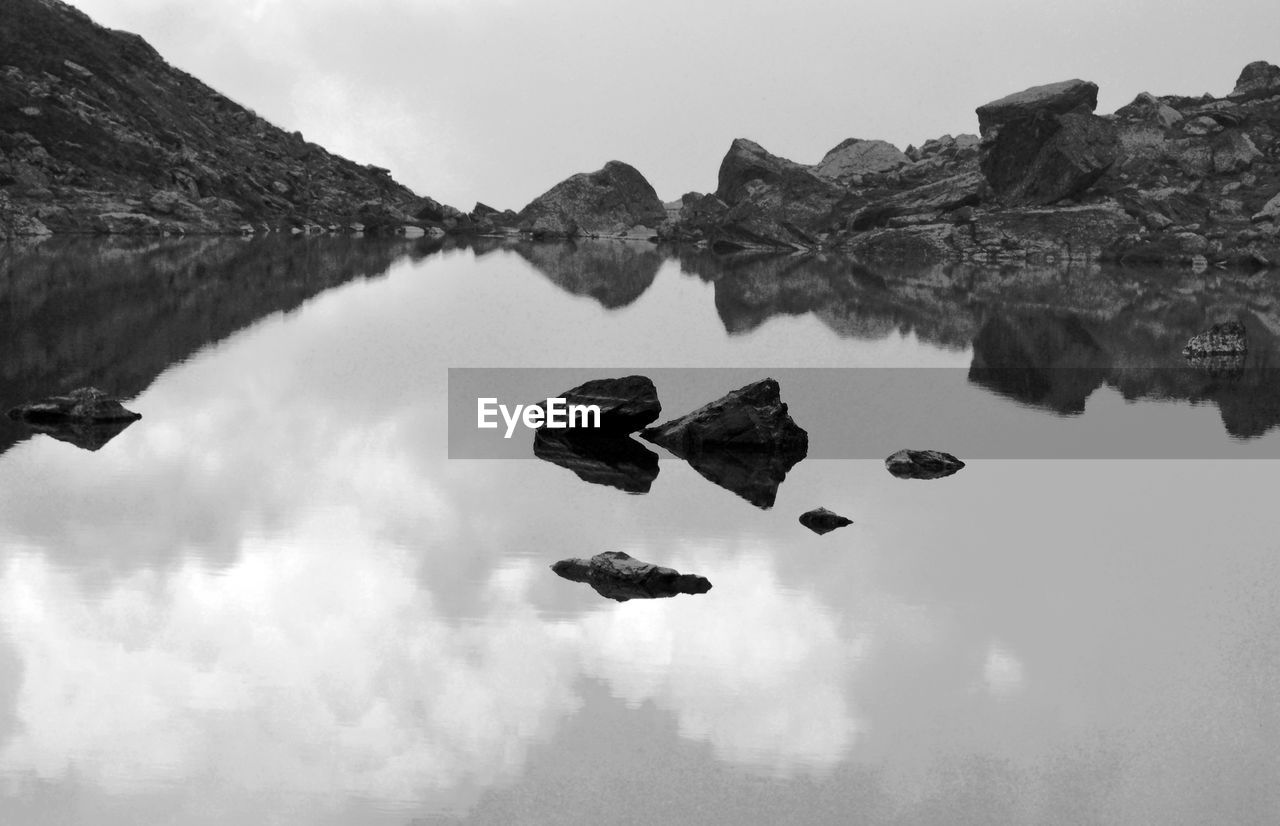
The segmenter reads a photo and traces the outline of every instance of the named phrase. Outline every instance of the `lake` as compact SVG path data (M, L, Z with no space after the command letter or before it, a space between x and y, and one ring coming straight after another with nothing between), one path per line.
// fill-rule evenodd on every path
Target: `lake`
M677 251L620 242L563 244L267 237L259 240L63 241L0 248L4 407L87 384L119 395L144 418L105 440L80 445L0 419L0 819L7 823L206 824L1276 823L1280 806L1280 512L1273 499L1280 472L1280 288L1270 276L1096 268L871 270L837 258ZM761 377L774 376L812 448L761 505L664 451L642 495L534 458L527 435L491 457L471 442L459 381L492 382L498 395L522 401L563 391L579 380L635 373L653 376L667 420ZM618 603L553 574L551 563L608 549L709 578L709 593ZM1180 352L1188 337L1228 317L1245 322L1251 350L1239 363L1188 366ZM968 466L933 482L894 479L882 459L902 446L954 451ZM852 518L854 525L818 537L796 519L818 505Z

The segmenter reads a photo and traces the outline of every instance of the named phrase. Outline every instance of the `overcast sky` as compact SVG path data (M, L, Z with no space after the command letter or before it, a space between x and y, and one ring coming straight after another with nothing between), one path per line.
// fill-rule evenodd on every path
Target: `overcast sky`
M639 168L666 201L690 190L713 191L720 161L734 137L749 137L777 154L810 164L846 137L883 138L903 147L946 133L976 132L975 106L1028 86L1077 77L1100 84L1100 113L1113 111L1144 90L1159 94L1227 93L1244 64L1259 59L1280 63L1280 3L1257 0L1090 0L1043 2L1024 0L917 0L897 3L852 1L660 0L626 4L604 0L73 0L100 23L142 34L166 59L275 123L362 163L377 163L415 190L469 210L476 200L517 209L561 179L619 158Z

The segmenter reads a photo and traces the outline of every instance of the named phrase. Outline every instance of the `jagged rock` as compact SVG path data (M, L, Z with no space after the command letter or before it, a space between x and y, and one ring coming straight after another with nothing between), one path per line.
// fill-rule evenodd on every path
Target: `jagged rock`
M1214 172L1218 174L1229 174L1241 172L1248 169L1254 162L1264 157L1247 134L1237 130L1229 130L1218 136L1212 145Z
M820 177L837 182L844 182L855 176L890 171L911 162L911 158L886 141L849 138L830 150L821 161L810 168L812 172Z
M1115 124L1084 111L1057 115L1042 111L1021 120L1003 122L994 134L984 142L980 159L981 168L995 193L1007 203L1013 205L1045 205L1079 195L1096 182L1117 159L1118 133Z
M1213 325L1210 330L1192 337L1183 350L1183 355L1188 358L1205 356L1242 355L1247 353L1247 336L1245 326L1236 320Z
M653 381L641 374L622 377L591 380L559 395L569 404L597 405L601 411L599 432L623 435L638 431L657 420L662 409Z
M618 161L610 161L601 170L571 176L534 200L519 213L517 223L520 229L538 237L559 237L623 235L638 225L655 228L667 218L665 208L653 188L635 168Z
M758 507L767 509L775 503L777 489L790 469L807 455L808 434L791 420L786 404L781 401L777 381L768 378L731 392L720 399L679 418L641 432L641 437L662 447L686 461L705 478L739 495Z
M714 243L746 247L758 246L811 248L820 245L823 236L830 228L830 213L845 193L835 184L816 175L807 167L771 154L752 141L738 138L733 142L720 167L716 195L729 209L704 234Z
M621 551L606 551L588 559L572 558L556 562L551 567L556 574L566 579L587 583L602 596L621 602L636 599L668 598L681 594L705 594L713 585L701 575L681 574L673 569L639 561Z
M1280 95L1280 67L1264 61L1255 61L1245 66L1238 78L1230 97L1238 99L1242 98L1249 99Z
M630 437L610 434L587 433L566 429L551 430L544 427L534 433L533 452L536 457L572 471L581 479L589 483L613 487L629 493L640 494L647 493L659 472L658 456Z
M751 451L792 451L807 452L808 440L806 432L795 423L789 414L787 404L780 399L780 389L776 379L766 378L729 393L723 397L681 417L642 431L641 437L680 455L693 454L707 450L724 448Z
M1264 204L1261 210L1252 216L1251 220L1255 222L1264 221L1280 221L1280 193L1278 193Z
M981 137L986 139L992 131L1009 124L1044 115L1060 115L1079 110L1091 112L1096 108L1098 89L1097 84L1077 79L1073 79L1056 83L1032 87L977 107Z
M964 462L949 454L934 450L917 450L906 449L895 452L885 460L886 469L897 478L932 480L952 475L965 466Z
M1184 119L1184 115L1176 109L1147 92L1142 92L1129 104L1116 111L1116 115L1121 118L1149 122L1164 128L1171 128Z
M128 410L116 399L112 398L97 388L87 387L74 390L64 396L52 396L40 401L22 404L8 411L9 418L30 423L77 422L131 422L141 418L140 414Z
M852 524L852 520L834 513L823 506L809 511L800 516L799 520L802 525L820 535L825 534L839 528Z

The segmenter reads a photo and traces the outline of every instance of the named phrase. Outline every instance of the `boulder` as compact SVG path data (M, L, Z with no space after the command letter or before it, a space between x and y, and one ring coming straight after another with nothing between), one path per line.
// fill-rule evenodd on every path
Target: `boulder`
M1236 99L1252 99L1280 95L1280 67L1264 61L1255 61L1245 66L1238 78L1234 88L1229 97Z
M940 451L903 449L896 452L884 460L886 467L891 474L898 478L931 480L949 476L957 472L965 466L964 462L949 454Z
M1066 114L1077 110L1091 112L1096 109L1098 89L1097 84L1077 79L1073 79L1056 83L1032 87L980 106L976 111L979 119L980 134L985 140L991 132L1011 123L1026 120L1035 116Z
M35 424L62 422L131 422L141 418L140 414L127 410L120 402L95 388L88 387L76 389L64 396L52 396L40 401L22 404L8 411L8 416L13 419Z
M532 201L517 216L517 227L537 237L561 237L623 235L638 225L657 227L666 219L666 210L652 186L635 168L618 161L610 161L599 171L573 175Z
M1081 194L1096 182L1115 162L1118 152L1118 132L1114 123L1085 112L1075 111L1060 115L1041 110L1023 119L1005 122L984 142L980 157L980 166L996 195L1009 205L1046 205Z
M642 431L641 437L682 456L712 449L724 449L807 453L808 440L806 432L795 423L789 414L787 404L780 399L780 389L776 379L766 378L729 393L723 397L681 417Z
M662 410L653 381L641 374L622 377L591 380L559 395L569 404L597 405L601 411L599 432L623 435L637 431L656 421Z
M980 203L987 186L984 176L976 171L948 177L942 180L922 185L872 202L857 210L849 221L850 228L857 231L884 226L893 218L944 212Z
M1251 220L1255 222L1266 221L1280 221L1280 193L1278 193L1266 202L1260 211L1252 216Z
M1184 119L1184 114L1148 92L1142 92L1129 104L1117 110L1116 115L1123 119L1147 122L1166 129L1172 127Z
M585 482L611 487L633 494L647 493L659 472L658 455L627 436L583 432L565 429L540 428L534 433L533 452L535 457L570 470Z
M621 602L636 599L668 598L681 594L704 594L712 588L711 584L705 577L689 574L681 574L673 569L639 561L621 551L606 551L588 559L574 558L557 561L551 567L554 572L565 579L587 583L602 596Z
M853 176L890 171L911 162L910 158L887 141L850 138L842 142L827 153L820 162L809 168L816 176L837 182L846 182Z
M1208 331L1193 336L1182 351L1185 358L1209 356L1240 355L1247 353L1247 338L1245 326L1236 320L1213 325Z
M852 520L837 514L824 507L819 507L803 514L799 517L799 521L802 525L820 535L825 534L839 528L852 524Z
M1232 174L1245 171L1256 161L1264 157L1263 153L1259 151L1248 135L1236 129L1232 129L1224 132L1213 141L1212 147L1214 172L1218 174Z

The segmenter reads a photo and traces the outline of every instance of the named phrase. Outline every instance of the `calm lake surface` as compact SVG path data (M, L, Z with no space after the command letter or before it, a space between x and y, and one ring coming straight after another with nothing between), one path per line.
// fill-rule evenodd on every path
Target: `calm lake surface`
M4 407L90 383L120 395L144 417L93 451L5 420L0 424L0 822L19 824L603 824L607 823L1130 824L1274 823L1280 820L1280 446L1280 288L1271 277L1084 269L871 271L835 259L664 253L647 244L503 245L348 239L54 243L0 249L0 401ZM756 378L774 374L814 447L763 509L659 449L660 471L643 496L588 481L545 460L450 458L449 368L575 368L580 379L653 371L667 420ZM551 562L610 550L708 577L706 595L614 603L549 571ZM1243 364L1188 369L1179 352L1189 336L1226 317L1245 320L1251 349ZM969 463L957 476L928 482L893 479L881 460L901 446L953 450ZM798 514L821 505L853 518L854 525L821 537L798 525ZM847 388L898 374L929 378L866 393Z

